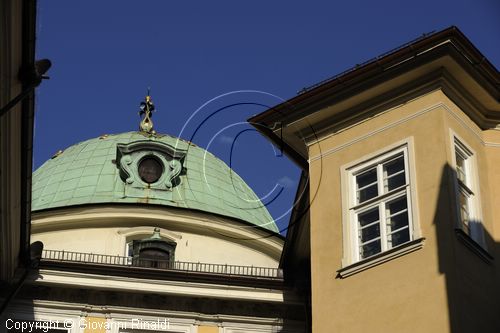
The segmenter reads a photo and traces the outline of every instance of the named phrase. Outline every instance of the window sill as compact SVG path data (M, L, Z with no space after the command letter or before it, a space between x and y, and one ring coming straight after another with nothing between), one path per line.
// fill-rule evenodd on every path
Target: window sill
M337 271L337 278L345 278L370 268L376 266L404 255L413 252L422 248L425 238L419 238L392 249L347 266Z
M477 242L462 230L457 228L455 231L456 234L458 239L467 247L484 261L489 264L494 260L494 257L485 249Z

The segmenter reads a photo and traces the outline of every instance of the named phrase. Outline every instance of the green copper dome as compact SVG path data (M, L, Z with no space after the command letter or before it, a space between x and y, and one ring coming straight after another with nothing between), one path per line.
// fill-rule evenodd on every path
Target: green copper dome
M203 211L238 219L278 233L278 229L268 211L248 185L222 161L207 151L193 144L177 138L166 135L149 135L139 132L130 132L114 135L107 135L89 140L73 145L46 162L34 172L32 184L32 211L83 204L114 203L136 203L169 206Z

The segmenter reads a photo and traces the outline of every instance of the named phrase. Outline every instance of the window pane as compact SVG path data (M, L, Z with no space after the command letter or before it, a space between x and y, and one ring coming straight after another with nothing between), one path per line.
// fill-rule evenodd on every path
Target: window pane
M359 231L359 235L358 235L360 243L361 244L365 243L380 237L379 211L377 207L359 214L358 215ZM360 251L364 254L367 250L369 254L370 252L377 250L374 253L380 252L380 240L376 240L378 241L373 241L368 244L362 245Z
M457 178L464 183L466 183L465 162L466 158L467 157L463 155L458 151L456 149L455 153L456 157L456 166Z
M361 229L360 232L360 242L363 243L367 242L380 236L380 223L376 223L372 225Z
M389 232L393 231L408 225L408 218L407 201L406 196L403 196L386 204L386 211L388 231Z
M390 247L392 248L405 243L409 241L410 239L409 232L409 228L405 228L405 229L398 231L394 233L388 238Z
M376 168L374 168L360 174L356 176L357 196L357 202L360 203L375 197L378 195L377 179L377 175Z
M358 202L359 203L361 203L377 196L378 194L378 190L376 182L374 185L370 186L359 191L357 196Z
M363 259L371 256L381 252L381 245L380 240L378 240L372 242L368 244L362 245L360 248L360 257Z
M462 225L463 231L469 234L469 223L470 217L468 205L469 198L465 191L466 190L460 189L459 192L459 200L460 214L460 218Z
M387 179L386 179L384 183L386 191L390 191L406 184L406 179L404 171L402 172Z
M388 216L393 215L397 213L407 209L407 204L406 195L403 196L398 198L386 204L386 213Z
M383 168L384 172L384 185L385 191L390 191L406 184L405 169L404 162L404 158L405 157L401 156L397 158L384 164Z
M388 222L389 230L389 231L396 230L408 225L408 215L407 211L397 215L390 218Z
M375 208L368 211L363 212L358 214L358 218L359 226L362 227L379 220L379 213L378 208Z
M131 241L132 242L128 242L126 248L127 246L127 255L130 257L134 256L133 255L133 242Z
M386 177L390 176L404 170L404 158L405 157L401 156L384 164L384 173Z
M370 184L374 183L377 179L376 168L374 168L360 174L356 176L357 188L359 189L365 187Z

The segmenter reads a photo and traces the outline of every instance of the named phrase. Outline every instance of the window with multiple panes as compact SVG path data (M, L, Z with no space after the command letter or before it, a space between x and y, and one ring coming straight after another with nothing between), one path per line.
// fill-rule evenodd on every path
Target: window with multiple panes
M457 191L459 211L459 217L462 230L468 234L470 234L470 222L473 205L472 204L474 196L474 191L472 190L470 172L471 174L471 160L472 154L459 142L455 139L455 153L456 167Z
M175 259L175 253L176 243L172 241L168 241L161 238L159 228L155 228L154 232L152 236L134 240L127 242L125 248L125 253L127 257L127 264L129 265L156 268L166 268L170 267Z
M454 141L455 177L458 214L460 229L478 243L483 245L483 234L482 225L479 216L479 210L476 189L475 189L474 154L461 142L455 136Z
M354 168L350 172L350 185L351 189L350 208L353 241L355 249L353 256L355 261L365 259L411 241L413 237L412 230L410 199L410 187L408 165L408 154L405 146Z

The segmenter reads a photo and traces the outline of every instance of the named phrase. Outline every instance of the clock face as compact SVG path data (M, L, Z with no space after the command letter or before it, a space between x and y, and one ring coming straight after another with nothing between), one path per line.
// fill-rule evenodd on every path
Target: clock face
M157 182L160 178L162 174L163 170L162 164L155 158L151 157L146 157L139 163L139 167L138 169L139 175L143 181L149 184Z

